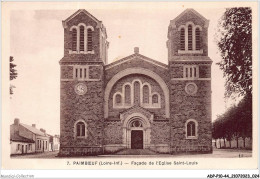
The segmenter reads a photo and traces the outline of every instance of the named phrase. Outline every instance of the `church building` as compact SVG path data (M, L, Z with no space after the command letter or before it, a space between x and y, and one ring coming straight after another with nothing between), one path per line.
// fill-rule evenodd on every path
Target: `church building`
M166 43L168 50L168 65L140 54L136 46L133 54L109 64L107 57L109 44L107 40L107 32L103 23L84 9L80 9L62 22L64 30L64 56L60 61L60 156L85 155L114 154L123 150L127 151L136 149L152 151L156 153L168 153L172 154L183 153L212 153L211 116L211 67L212 61L208 56L208 31L209 21L193 9L187 9L170 22L168 29L168 39Z

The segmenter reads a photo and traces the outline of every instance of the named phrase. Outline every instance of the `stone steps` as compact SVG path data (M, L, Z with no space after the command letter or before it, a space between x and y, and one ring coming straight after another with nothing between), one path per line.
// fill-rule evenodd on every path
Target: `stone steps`
M157 153L147 149L126 149L121 151L120 151L114 154L115 155L158 155Z

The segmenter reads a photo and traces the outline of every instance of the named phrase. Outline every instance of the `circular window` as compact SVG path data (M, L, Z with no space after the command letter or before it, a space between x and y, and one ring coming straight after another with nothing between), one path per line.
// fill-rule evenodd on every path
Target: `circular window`
M192 95L196 94L197 92L197 88L198 88L196 84L192 82L191 83L187 83L185 87L185 90L187 94Z
M76 85L75 88L75 92L79 95L84 95L87 91L87 86L85 85L86 84L80 83Z

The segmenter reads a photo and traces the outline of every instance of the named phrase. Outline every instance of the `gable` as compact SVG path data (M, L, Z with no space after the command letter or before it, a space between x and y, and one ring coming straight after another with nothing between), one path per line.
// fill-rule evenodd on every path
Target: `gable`
M131 55L116 61L107 65L106 65L105 69L107 70L115 67L118 66L128 63L131 63L131 61L138 61L142 63L147 63L154 66L167 70L168 68L168 66L167 65L152 59L142 55L138 54L134 54L132 55ZM138 66L138 63L137 64Z
M190 21L194 23L195 24L203 26L206 28L208 27L209 21L210 20L208 20L196 11L195 10L190 8L191 9L187 9L184 11L174 19L170 21L170 25L172 28L176 28L176 26L178 26L182 24L184 23L182 22L186 22Z
M162 63L151 59L142 55L138 54L134 54L129 56L112 63L105 66L104 70L105 76L104 74L105 79L104 80L105 84L111 80L115 75L125 70L132 69L135 71L134 69L137 69L142 68L142 69L151 71L157 74L158 75L167 83L169 78L168 67L168 65Z
M62 21L63 27L66 28L72 24L76 24L80 22L86 21L92 21L92 24L97 24L95 25L101 27L101 21L100 21L92 15L87 11L85 9L81 9L79 10L66 19L67 20ZM74 22L75 20L76 22ZM77 22L78 20L79 22Z
M154 116L154 114L150 112L150 111L138 106L134 106L120 113L120 120L122 121L127 118L134 113L138 113L143 114L146 118L150 120L150 122L153 122Z

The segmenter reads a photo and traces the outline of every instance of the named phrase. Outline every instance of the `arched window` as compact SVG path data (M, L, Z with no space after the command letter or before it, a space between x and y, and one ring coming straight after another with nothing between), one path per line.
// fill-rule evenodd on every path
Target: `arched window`
M122 102L122 98L120 94L117 94L115 100L116 104L121 104Z
M156 94L155 93L152 97L152 104L158 104L159 102L158 95Z
M188 50L192 50L192 25L188 25Z
M137 82L134 82L134 103L135 105L140 104L140 86L139 82L135 81Z
M76 125L76 136L79 137L85 137L85 124L82 122L78 122Z
M74 28L72 31L72 51L77 51L77 30Z
M150 93L149 95L149 89L148 85L144 85L143 88L143 103L147 103L148 105L149 101L149 97Z
M200 32L199 28L196 28L195 35L196 33L196 50L200 50Z
M92 30L89 28L87 31L87 51L92 51L93 49L92 33Z
M84 51L84 26L80 26L80 51Z
M186 138L189 139L196 139L197 137L197 125L198 125L196 120L192 119L190 119L186 121Z
M125 88L125 103L127 104L131 104L131 90L130 85L126 85Z
M180 50L185 50L185 30L183 27L180 32Z
M124 83L121 87L121 89L119 89L111 96L113 100L112 105L113 103L113 108L121 108L119 109L128 108L134 106L140 106L146 108L161 108L161 97L160 93L157 92L158 89L152 89L156 91L151 93L152 87L150 83L146 82L143 83L140 79L136 79L131 82L132 83L128 82Z
M195 134L195 122L191 121L189 123L188 121L187 128L187 137L189 137L193 136L194 138Z

